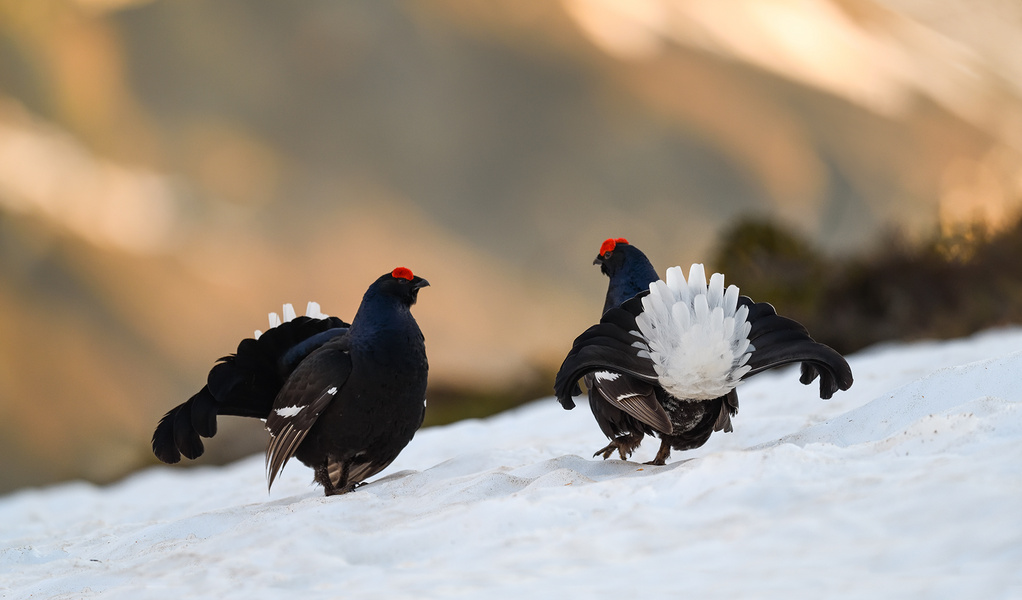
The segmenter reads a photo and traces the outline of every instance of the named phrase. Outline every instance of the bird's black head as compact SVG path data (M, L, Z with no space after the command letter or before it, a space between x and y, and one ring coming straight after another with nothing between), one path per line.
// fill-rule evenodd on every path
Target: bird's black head
M391 272L381 276L375 283L379 293L394 296L409 306L414 305L417 299L418 292L422 288L430 285L428 281L420 277L414 275L410 269L403 267L398 267Z
M609 277L613 277L624 265L629 254L634 249L625 238L609 238L603 242L600 248L599 253L593 264L601 266L601 272Z
M638 293L648 289L649 284L659 279L657 273L643 252L623 238L609 238L600 246L600 252L593 264L599 264L602 272L610 279L604 307L604 312L620 304Z

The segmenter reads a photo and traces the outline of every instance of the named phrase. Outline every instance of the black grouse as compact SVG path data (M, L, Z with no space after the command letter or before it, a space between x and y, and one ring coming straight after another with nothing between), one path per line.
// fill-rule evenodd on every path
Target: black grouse
M737 386L742 380L765 370L797 362L801 362L801 383L808 384L820 377L820 398L828 399L838 390L847 390L853 382L851 370L842 356L827 346L814 341L801 324L779 315L769 303L757 303L739 294L736 285L724 287L724 275L712 274L708 286L702 265L693 264L687 280L679 266L668 269L666 281L661 281L645 255L622 238L605 240L595 262L610 279L603 317L575 340L555 379L555 394L565 410L574 408L573 396L580 394L579 378L586 384L593 415L611 443L594 454L607 458L615 451L626 460L647 434L661 437L661 446L652 464L664 465L672 450L689 450L703 445L714 431L732 432L731 418L738 410Z
M220 359L210 372L205 386L189 400L168 412L159 422L152 439L153 452L162 462L177 463L182 455L194 459L204 452L200 437L212 437L216 432L218 415L234 415L264 419L271 438L265 457L269 487L292 456L314 470L314 479L324 487L326 495L344 494L389 465L410 441L424 419L428 366L423 335L410 311L420 289L430 284L401 266L377 279L368 289L350 325L337 318L317 315L293 318L239 344L237 353Z

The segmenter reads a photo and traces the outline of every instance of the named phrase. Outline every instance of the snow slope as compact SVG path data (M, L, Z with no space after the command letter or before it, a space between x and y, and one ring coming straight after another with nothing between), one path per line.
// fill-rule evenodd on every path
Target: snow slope
M325 499L302 464L290 465L267 497L261 455L219 469L152 468L106 488L77 482L0 497L0 598L561 598L565 597L822 598L1022 598L1022 338L1022 329L1010 329L950 342L884 346L850 357L856 381L850 391L823 402L790 369L759 375L741 387L741 409L732 434L717 434L700 450L676 454L666 467L588 457L606 443L585 406L566 413L550 398L496 417L422 430L383 477L349 495ZM648 439L636 459L651 460L658 444Z

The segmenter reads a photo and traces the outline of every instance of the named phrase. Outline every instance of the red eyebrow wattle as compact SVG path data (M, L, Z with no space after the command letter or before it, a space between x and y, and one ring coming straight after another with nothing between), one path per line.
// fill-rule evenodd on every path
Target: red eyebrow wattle
M411 281L414 276L413 272L409 269L404 267L398 267L393 270L391 274L393 278L400 278L405 279Z
M605 254L611 252L615 249L617 244L628 244L627 239L623 238L609 238L603 242L600 248L600 255Z

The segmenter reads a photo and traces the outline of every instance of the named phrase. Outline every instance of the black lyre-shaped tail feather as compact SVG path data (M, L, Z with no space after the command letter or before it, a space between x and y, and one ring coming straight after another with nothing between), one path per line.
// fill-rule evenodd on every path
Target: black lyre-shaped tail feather
M172 464L179 462L182 455L190 459L197 458L203 454L205 448L199 436L210 437L216 432L216 401L210 393L208 387L204 386L200 391L187 401L167 412L156 427L152 440L153 451L157 458L165 463Z
M751 368L743 379L765 370L797 362L801 363L800 382L807 385L820 377L820 398L830 399L836 391L849 389L853 382L851 369L844 357L833 349L812 339L805 327L793 320L776 314L774 307L768 303L756 303L747 297L740 296L739 305L749 306L748 320L751 324L749 338L754 348L748 364Z
M217 431L217 415L227 415L260 418L267 418L277 394L288 376L304 358L327 341L347 331L348 324L334 316L321 319L303 316L273 327L256 339L248 338L241 341L235 354L220 358L209 372L206 385L188 400L170 411L159 421L152 438L153 452L160 461L171 464L179 462L182 455L191 460L203 455L204 447L200 437L213 437Z

